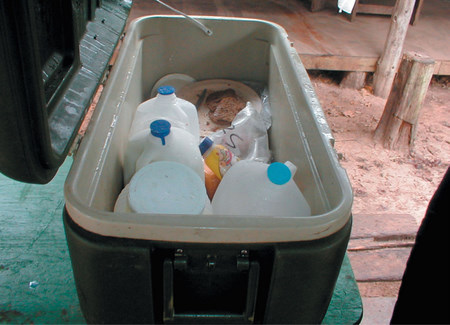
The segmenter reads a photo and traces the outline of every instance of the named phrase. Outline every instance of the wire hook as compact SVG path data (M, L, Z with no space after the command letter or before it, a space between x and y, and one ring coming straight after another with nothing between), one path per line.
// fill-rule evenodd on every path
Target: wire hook
M186 14L170 6L162 1L158 0L153 0L155 1L166 7L171 10L183 16L196 25L205 32L206 35L210 36L214 33L213 32L198 20L194 18L193 18Z

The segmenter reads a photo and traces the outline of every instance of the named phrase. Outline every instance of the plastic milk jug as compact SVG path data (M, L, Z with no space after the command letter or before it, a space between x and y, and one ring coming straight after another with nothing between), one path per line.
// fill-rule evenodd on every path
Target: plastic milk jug
M158 94L154 97L140 104L137 108L130 130L130 136L131 136L142 130L147 129L149 124L156 119L164 119L169 121L175 127L186 129L199 141L199 123L197 110L193 104L185 100L176 97L175 88L171 86L158 87Z
M147 128L146 130L142 130L130 136L125 150L123 165L123 178L124 184L128 184L130 181L136 170L136 162L139 157L142 153L147 140L151 135L151 131Z
M203 182L197 174L190 168L180 163L167 161L159 161L145 166L134 175L130 182L122 191L118 197L114 208L114 212L148 213L154 214L211 214L211 205L207 196L205 187Z
M289 162L283 163L276 162L269 165L264 163L250 160L241 160L231 167L223 178L218 187L212 201L213 214L228 215L284 216L311 216L311 209L300 190L292 179L296 171L296 166Z
M136 172L146 165L156 161L175 161L186 165L199 175L200 179L204 182L204 175L203 160L198 145L198 141L190 133L183 129L176 128L171 126L170 122L163 120L156 120L151 123L150 128L150 132L147 130L147 135L142 152L136 160L135 171Z

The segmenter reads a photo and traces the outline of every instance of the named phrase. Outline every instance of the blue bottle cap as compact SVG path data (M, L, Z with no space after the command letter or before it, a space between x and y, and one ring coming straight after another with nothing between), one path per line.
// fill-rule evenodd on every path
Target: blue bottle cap
M200 143L199 148L202 155L213 145L213 141L210 138L206 137L205 137L203 141Z
M162 95L169 95L174 93L175 92L175 88L171 86L162 86L158 88L158 93Z
M161 138L162 144L164 147L165 143L165 137L170 134L171 123L166 120L154 120L150 125L151 134L156 137Z
M290 169L284 164L279 162L275 162L271 164L270 164L267 170L267 175L270 181L275 184L280 185L282 185L286 183L291 179L292 175Z

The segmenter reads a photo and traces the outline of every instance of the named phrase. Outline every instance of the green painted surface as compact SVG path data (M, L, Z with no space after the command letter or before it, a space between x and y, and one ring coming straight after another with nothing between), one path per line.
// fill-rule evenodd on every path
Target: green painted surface
M62 223L62 211L64 204L63 185L73 159L67 158L54 179L48 185L32 185L13 181L0 174L0 323L35 323L41 324L84 323L77 297L68 250ZM333 298L324 320L325 324L352 324L358 322L362 314L362 303L349 260L345 257Z
M344 259L334 292L326 315L322 323L325 324L353 324L358 323L361 321L363 309L362 308L362 302L359 291L348 256L345 255Z
M63 186L66 177L71 165L71 158L67 158L54 179L48 185L32 185L13 181L0 174L0 323L77 323L84 322L79 306L66 242L62 224L62 210L64 205Z

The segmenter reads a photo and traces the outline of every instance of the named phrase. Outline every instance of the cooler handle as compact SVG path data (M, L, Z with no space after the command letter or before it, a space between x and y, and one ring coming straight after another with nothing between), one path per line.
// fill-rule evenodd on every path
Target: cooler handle
M212 30L207 27L197 19L194 18L170 6L164 2L160 0L153 0L156 2L181 15L185 17L189 21L198 27L208 36L212 36L213 34Z
M165 258L163 266L163 272L164 276L163 283L163 321L171 323L207 320L209 322L229 320L231 319L242 322L253 323L254 319L260 270L259 262L255 261L249 262L246 304L243 314L212 314L197 314L193 315L187 314L175 314L174 297L174 264L171 258Z

